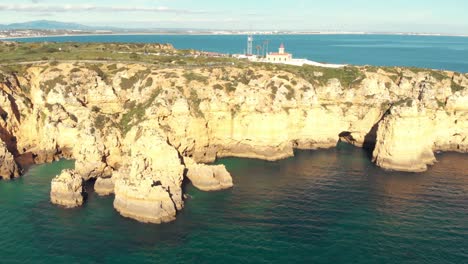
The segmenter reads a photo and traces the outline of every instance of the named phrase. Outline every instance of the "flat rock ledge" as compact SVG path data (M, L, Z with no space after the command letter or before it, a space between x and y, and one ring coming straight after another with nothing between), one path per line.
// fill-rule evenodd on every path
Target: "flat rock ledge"
M115 186L113 178L103 178L99 177L96 181L94 187L96 193L101 196L105 196L110 195L114 193L114 186Z
M214 165L196 164L193 160L189 158L185 158L184 160L186 164L187 172L187 176L195 187L203 191L215 191L227 189L233 187L233 183L232 178L230 174L226 169L224 165Z
M83 179L73 170L64 170L62 173L54 178L51 183L51 190L50 195L52 203L62 206L66 208L72 208L80 206L83 204Z

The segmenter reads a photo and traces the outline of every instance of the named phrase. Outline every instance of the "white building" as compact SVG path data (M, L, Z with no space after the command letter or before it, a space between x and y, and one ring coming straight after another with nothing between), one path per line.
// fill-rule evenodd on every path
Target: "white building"
M285 49L284 44L281 44L278 53L271 53L267 54L266 59L267 62L288 62L292 60L292 54L288 53L285 52Z

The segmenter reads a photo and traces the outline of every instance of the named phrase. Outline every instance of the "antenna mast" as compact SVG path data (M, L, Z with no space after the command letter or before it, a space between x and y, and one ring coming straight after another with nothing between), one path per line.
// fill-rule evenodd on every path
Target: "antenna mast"
M247 54L245 55L253 55L253 37L251 33L248 35L247 48Z

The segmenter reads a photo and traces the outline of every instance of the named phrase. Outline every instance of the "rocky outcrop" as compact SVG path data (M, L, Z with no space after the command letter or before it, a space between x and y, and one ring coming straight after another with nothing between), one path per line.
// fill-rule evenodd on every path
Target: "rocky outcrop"
M248 64L242 67L233 66L177 68L173 67L165 69L141 64L105 63L98 64L77 62L23 66L13 74L0 71L0 110L0 138L5 142L3 159L8 161L3 166L6 177L16 176L13 158L28 154L37 162L47 162L61 158L76 159L75 173L85 180L96 179L95 189L100 195L115 194L114 207L122 215L146 222L157 223L171 221L183 207L182 183L185 175L201 190L218 190L232 187L232 178L223 166L204 165L220 158L229 156L275 160L293 156L295 149L313 149L334 147L341 139L371 151L376 164L386 169L409 171L422 171L435 162L434 151L451 151L468 152L468 76L459 73L399 68L347 67L340 69L329 69L309 66L299 67L276 65ZM171 49L171 47L153 47L160 49Z
M379 166L383 168L402 171L417 172L421 172L427 170L427 165L432 165L436 160L433 151L435 122L430 117L421 104L409 100L409 105L392 107L390 112L379 125L377 137L377 143L373 154L375 163Z
M51 202L57 205L59 205L67 208L71 208L81 206L83 203L83 181L82 177L72 170L64 170L62 173L54 178L51 183L51 190L50 194Z
M176 209L167 189L157 183L150 177L140 176L142 177L130 177L118 179L115 184L115 193L114 208L123 216L147 223L154 223L158 224L164 222L169 222L175 219Z
M17 165L12 154L9 152L4 143L0 141L0 179L8 180L9 179L15 178L19 176L19 170Z
M135 128L130 131L126 139L129 143L131 155L130 163L125 171L120 173L115 183L115 195L114 206L117 211L124 216L133 218L143 222L156 223L167 222L175 219L176 211L182 209L183 205L182 194L182 186L184 166L182 165L177 152L174 148L167 143L167 140L149 121L138 128Z
M186 175L190 180L194 186L203 191L216 191L231 188L233 184L232 178L230 174L226 169L224 165L212 165L198 164L189 158L185 158L184 160L187 170Z
M114 193L114 191L115 183L113 178L106 178L98 177L96 180L94 187L95 192L99 195L102 196L106 196Z

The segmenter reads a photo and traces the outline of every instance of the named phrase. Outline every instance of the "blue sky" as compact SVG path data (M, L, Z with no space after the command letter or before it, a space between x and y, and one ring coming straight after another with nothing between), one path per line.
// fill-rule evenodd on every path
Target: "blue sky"
M94 25L142 28L148 27L157 28L190 28L223 29L284 30L369 31L468 34L468 20L466 16L468 1L464 0L329 0L322 1L302 0L143 0L124 1L120 0L81 1L50 0L0 0L0 20L2 24L46 19Z

